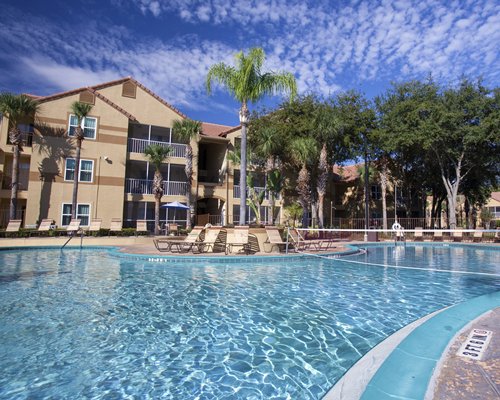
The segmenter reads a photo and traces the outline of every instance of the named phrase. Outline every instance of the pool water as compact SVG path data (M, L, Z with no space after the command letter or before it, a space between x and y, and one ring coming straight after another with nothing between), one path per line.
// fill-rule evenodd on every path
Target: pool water
M0 252L0 399L47 398L83 398L106 399L128 398L203 399L320 399L348 368L380 341L407 324L431 312L467 299L500 289L500 250L454 246L407 246L403 248L390 246L370 247L366 255L348 257L344 260L300 259L275 262L249 261L241 264L194 263L190 264L158 264L139 259L120 258L105 250L29 250ZM392 268L397 266L425 268L421 269Z

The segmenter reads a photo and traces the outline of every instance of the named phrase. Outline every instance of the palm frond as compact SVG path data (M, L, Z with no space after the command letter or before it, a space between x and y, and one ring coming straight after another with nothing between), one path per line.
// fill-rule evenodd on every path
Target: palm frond
M79 122L88 115L93 107L93 105L91 104L76 101L72 103L70 107L73 114L77 117Z
M148 159L155 167L159 171L161 164L165 162L173 151L170 146L165 146L158 144L151 144L144 149L144 154Z
M14 128L25 118L34 117L39 108L39 103L35 100L23 94L19 95L15 95L11 93L2 93L0 96L0 112L8 116L10 126Z
M175 134L180 136L184 140L185 140L189 143L190 140L197 137L197 135L202 133L202 126L201 122L189 119L182 120L175 120L173 124L173 130Z

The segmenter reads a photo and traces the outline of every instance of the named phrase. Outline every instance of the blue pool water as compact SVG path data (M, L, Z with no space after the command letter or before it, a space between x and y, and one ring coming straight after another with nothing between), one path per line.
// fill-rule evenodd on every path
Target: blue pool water
M141 260L120 258L105 250L75 250L1 251L0 257L0 399L48 398L237 399L319 399L355 361L386 337L410 322L438 309L473 297L500 289L500 251L485 248L413 246L403 247L371 247L366 255L348 257L344 260L300 259L277 262L249 262L242 264L195 263L191 264L156 264ZM424 269L384 268L383 264Z

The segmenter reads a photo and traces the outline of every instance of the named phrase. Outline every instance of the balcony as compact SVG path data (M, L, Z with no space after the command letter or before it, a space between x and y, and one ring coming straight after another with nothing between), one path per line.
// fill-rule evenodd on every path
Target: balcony
M139 153L143 154L146 147L152 144L156 144L161 145L167 147L167 146L172 148L171 157L185 157L186 148L185 144L174 143L159 141L155 141L142 139L132 138L128 138L128 152L135 153Z
M264 187L254 187L254 190L259 194L264 191L266 192L264 198L264 199L268 200L270 199L269 192L265 190L267 189ZM240 198L241 190L240 186L239 185L235 185L233 191L233 198ZM279 200L280 198L279 194L278 196L276 196L275 200Z
M125 186L125 193L130 194L153 194L152 188L153 186L153 180L141 179L126 179ZM184 196L188 187L188 182L170 181L163 181L163 185L164 195L171 196Z
M33 133L31 132L22 132L21 134L22 146L31 147L32 147L33 137ZM10 140L10 136L8 136L7 139L7 144L12 144Z

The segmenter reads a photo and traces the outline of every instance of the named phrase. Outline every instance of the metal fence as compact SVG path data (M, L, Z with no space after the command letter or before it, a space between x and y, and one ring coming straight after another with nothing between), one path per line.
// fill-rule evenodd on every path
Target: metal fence
M125 179L125 193L134 194L153 194L152 190L153 186L153 180L141 179ZM188 182L168 181L163 181L163 185L164 195L176 195L181 196L185 195L188 186Z
M172 150L171 156L176 157L185 157L186 148L186 144L171 143L167 142L155 141L143 139L129 138L128 141L128 151L135 153L143 153L146 147L152 144L158 144L162 146L171 147L173 151Z

